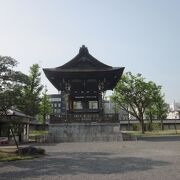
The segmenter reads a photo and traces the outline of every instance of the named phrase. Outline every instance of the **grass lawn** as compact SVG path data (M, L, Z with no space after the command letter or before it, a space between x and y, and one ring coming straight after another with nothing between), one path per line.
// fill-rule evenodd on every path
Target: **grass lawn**
M30 136L36 136L41 135L48 134L48 131L42 130L33 130L35 131L31 131L29 135Z
M180 130L163 130L165 131L159 130L156 130L152 131L146 131L145 134L142 134L141 131L122 131L124 132L131 135L139 137L147 136L145 137L149 136L147 137L156 136L163 136L176 135L180 135Z
M38 155L34 156L35 155L29 156L18 156L16 153L16 148L0 148L0 162L9 161L22 160L33 159L41 156L36 156Z

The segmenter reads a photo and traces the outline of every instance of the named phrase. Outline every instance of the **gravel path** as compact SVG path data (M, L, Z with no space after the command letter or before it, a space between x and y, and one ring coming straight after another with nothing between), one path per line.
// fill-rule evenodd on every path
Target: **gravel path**
M44 180L112 180L167 180L173 179L174 180L180 180L180 141L176 139L169 141L168 137L166 142L166 139L156 141L148 139L148 141L116 142L104 142L82 143L65 143L41 146L46 149L48 155L42 158L31 160L0 163L0 180L29 180L33 179Z

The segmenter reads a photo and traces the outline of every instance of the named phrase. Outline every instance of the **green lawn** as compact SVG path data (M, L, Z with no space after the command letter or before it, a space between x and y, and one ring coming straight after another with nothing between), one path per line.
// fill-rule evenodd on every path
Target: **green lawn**
M48 131L40 130L33 130L35 131L31 131L29 135L30 136L36 136L41 135L48 134Z
M34 157L30 156L19 156L15 155L17 156L6 157L2 157L2 159L0 156L0 162L11 161L24 160L33 159L37 157L32 156Z
M1 148L0 151L0 162L5 161L13 161L18 160L31 159L35 157L27 156L19 156L15 153L16 149L14 148Z
M16 148L0 148L0 162L10 161L23 160L33 159L36 158L41 157L41 155L32 155L24 156L20 156L16 154Z
M146 131L145 134L142 134L141 131L122 131L124 132L131 135L139 137L146 136L160 136L175 135L180 135L180 130L175 131L177 130L163 130L165 131L159 130L154 131L156 130L152 131Z

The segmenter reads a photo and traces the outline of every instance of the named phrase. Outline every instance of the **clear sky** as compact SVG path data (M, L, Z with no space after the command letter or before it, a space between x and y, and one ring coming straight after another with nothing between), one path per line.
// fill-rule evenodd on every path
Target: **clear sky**
M25 73L28 73L29 67L34 63L39 63L41 68L54 67L60 66L74 57L79 52L79 47L83 44L87 46L91 54L101 61L112 66L122 66L126 68L125 71L130 71L133 73L140 73L148 80L152 80L157 84L162 86L167 102L169 103L175 100L180 102L180 0L28 0L0 0L0 55L7 55L12 57L19 61L18 68ZM57 93L56 89L49 83L42 71L42 83L48 86L49 93Z

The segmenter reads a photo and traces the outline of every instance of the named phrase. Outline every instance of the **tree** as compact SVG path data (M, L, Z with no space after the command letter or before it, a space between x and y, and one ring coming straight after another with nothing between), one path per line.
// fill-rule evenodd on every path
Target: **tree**
M42 120L44 127L45 130L45 126L47 115L50 115L52 111L51 102L50 104L49 98L47 94L47 89L45 86L44 93L43 91L42 96L40 104L40 111L39 118L41 122Z
M147 82L145 82L145 80L140 74L134 75L130 72L124 74L121 79L118 83L114 90L113 94L111 97L112 101L118 104L120 109L121 109L127 112L131 115L138 119L140 123L142 131L143 134L145 130L144 121L144 114L147 108L151 106L151 105L155 103L155 98L156 94L160 91L161 87L156 85L156 84L151 81Z
M0 56L0 112L1 120L4 116L9 124L8 125L12 134L19 153L19 149L18 144L15 138L13 129L13 125L11 122L10 116L8 116L8 110L12 108L17 106L19 102L20 98L21 90L23 88L27 81L27 76L22 73L18 71L15 71L14 68L17 64L17 61L14 59L10 57L6 56Z
M157 91L154 97L154 103L147 108L146 113L145 111L146 116L148 116L152 124L152 119L155 117L160 120L161 124L161 129L164 130L164 127L163 120L166 119L168 111L168 106L165 102L164 97L164 95L162 95L161 90L159 87L159 91Z
M41 84L41 77L40 79L41 74L39 70L40 68L38 64L33 64L30 68L30 73L28 77L28 81L27 86L24 87L22 91L22 94L21 103L18 107L21 111L28 115L32 116L36 116L40 111L40 102L41 100L40 95L43 88L43 87Z
M168 109L168 105L166 104L164 100L164 96L160 95L159 96L159 97L157 101L156 102L156 106L155 104L156 109L155 114L157 117L161 122L161 129L164 130L164 125L163 120L167 118Z
M151 126L153 122L153 118L154 120L156 116L156 107L154 103L152 106L151 104L150 108L149 106L145 112L145 117L149 120L148 127L147 126L148 130L152 131L150 130L152 130L152 126Z
M14 59L10 57L6 56L0 56L0 92L3 92L9 89L12 89L13 81L14 81L13 76L13 74L16 72L12 69L17 65L17 61Z

